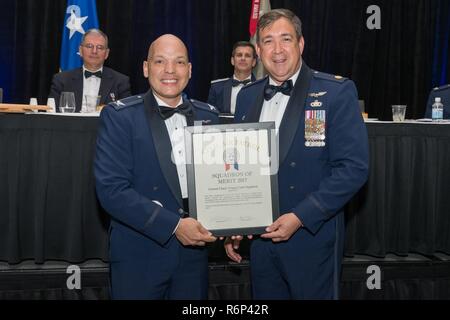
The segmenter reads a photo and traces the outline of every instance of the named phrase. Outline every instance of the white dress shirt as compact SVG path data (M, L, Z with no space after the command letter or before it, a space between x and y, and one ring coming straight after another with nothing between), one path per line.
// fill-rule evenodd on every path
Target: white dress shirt
M85 95L92 96L98 96L101 82L101 78L94 76L87 78L84 76L86 69L83 64L83 86L82 105L82 109L81 107L82 113L86 108L86 106ZM87 70L91 72L103 71L103 67L99 69L94 71L93 71Z
M276 132L278 135L279 128L287 106L290 96L282 94L281 92L277 92L272 98L272 99L268 101L264 100L261 113L259 120L261 122L269 122L274 121L275 123ZM301 69L301 65L299 69L291 78L288 79L292 80L292 84L294 87ZM278 85L273 79L269 77L269 85Z
M237 96L240 91L244 85L242 84L237 85L239 86L232 87L230 103L230 112L231 114L235 114L236 102ZM245 80L251 80L251 73L246 79L242 79ZM233 79L240 81L243 81L238 79L237 79L235 75L233 75Z
M171 160L175 163L179 180L182 198L188 198L187 185L187 180L185 152L185 142L184 129L187 125L187 121L185 116L176 112L174 115L164 121L170 138L172 149ZM159 106L171 107L155 95L154 96ZM182 98L181 98L177 105L178 106L182 104Z

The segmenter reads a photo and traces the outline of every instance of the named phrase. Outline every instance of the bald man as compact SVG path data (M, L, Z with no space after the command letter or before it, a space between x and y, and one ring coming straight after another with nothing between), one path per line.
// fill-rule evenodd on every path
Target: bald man
M111 294L113 299L207 299L208 272L206 243L216 241L215 237L197 221L189 217L188 206L184 138L184 127L195 123L214 124L219 122L217 110L207 104L191 99L182 94L191 76L192 69L186 46L179 38L168 34L160 37L150 45L147 60L143 64L143 74L148 80L150 89L147 93L130 97L110 104L102 110L96 148L95 168L96 190L102 206L111 215L110 243Z

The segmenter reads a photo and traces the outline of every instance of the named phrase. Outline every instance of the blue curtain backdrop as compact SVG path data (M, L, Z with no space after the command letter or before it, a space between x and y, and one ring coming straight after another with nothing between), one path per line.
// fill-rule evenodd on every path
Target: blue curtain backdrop
M3 88L3 101L11 101L12 76L14 59L14 43L13 31L15 27L15 5L14 1L1 1L0 20L0 87Z
M370 116L390 120L390 105L396 103L409 104L407 117L416 118L422 117L429 91L432 87L449 81L449 57L448 53L450 0L271 0L272 8L289 8L298 14L303 22L306 45L304 56L306 62L315 69L350 77L356 82L361 99L365 100ZM233 42L248 39L248 28L251 0L216 0L212 1L196 0L97 0L97 10L100 28L109 35L111 52L107 65L130 76L133 94L147 91L148 85L142 74L142 62L146 57L148 45L161 34L170 32L175 34L187 43L193 67L193 77L187 90L189 96L203 100L207 98L210 80L231 75L230 54ZM45 103L53 74L59 71L59 59L61 50L62 26L66 18L67 1L63 0L0 0L0 86L5 88L5 100L9 102L28 102L30 97L38 97L40 103ZM367 6L376 4L381 8L382 30L368 30L366 26Z
M449 56L450 32L450 1L442 2L443 1L437 3L437 16L435 30L435 38L433 62L432 86L439 86L450 82L450 75L449 71L450 67Z

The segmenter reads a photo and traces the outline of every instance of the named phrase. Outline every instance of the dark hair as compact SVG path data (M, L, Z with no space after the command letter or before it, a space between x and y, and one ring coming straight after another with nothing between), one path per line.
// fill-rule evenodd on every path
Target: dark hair
M92 28L94 29L90 29L84 33L83 37L82 35L81 44L83 44L85 40L85 39L89 34L94 33L101 35L105 40L105 47L108 48L108 36L102 31L98 29Z
M257 56L255 48L253 44L247 41L239 41L235 43L232 50L232 58L235 54L235 52L238 47L251 47L253 51L253 57L256 59Z
M258 44L260 40L260 32L271 25L276 21L282 18L284 18L291 22L294 27L298 39L302 38L302 24L300 19L291 11L287 9L275 9L266 13L258 19L256 37Z

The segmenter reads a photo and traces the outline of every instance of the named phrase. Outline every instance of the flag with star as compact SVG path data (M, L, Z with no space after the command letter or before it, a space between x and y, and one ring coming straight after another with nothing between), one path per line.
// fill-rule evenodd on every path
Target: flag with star
M94 28L99 28L96 6L96 0L68 0L66 12L66 17L64 21L63 32L60 61L60 67L61 71L73 69L82 66L82 61L79 52L79 47L82 37L87 30Z

